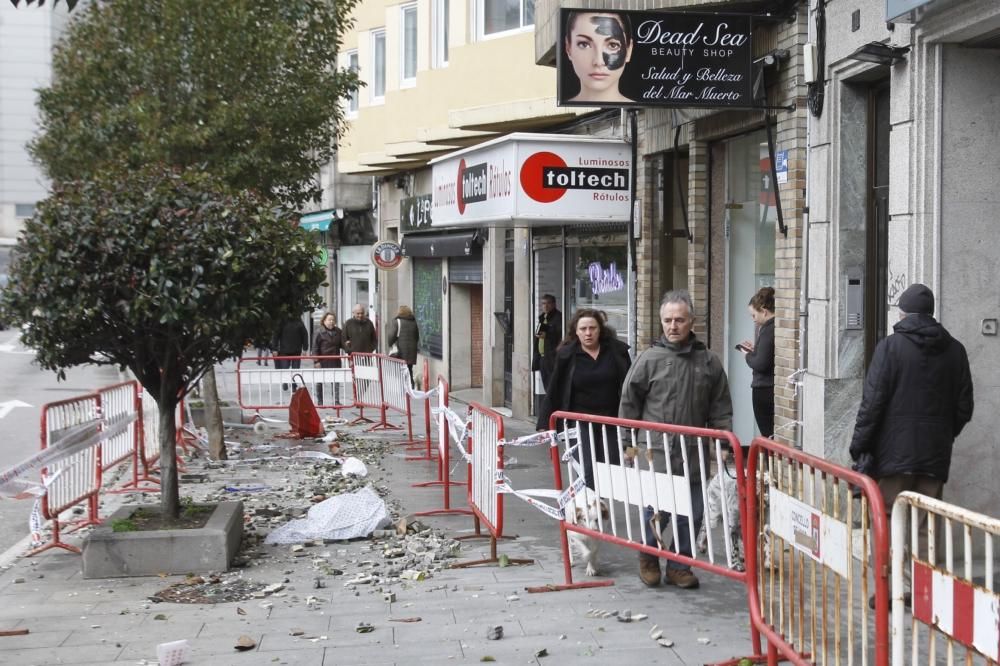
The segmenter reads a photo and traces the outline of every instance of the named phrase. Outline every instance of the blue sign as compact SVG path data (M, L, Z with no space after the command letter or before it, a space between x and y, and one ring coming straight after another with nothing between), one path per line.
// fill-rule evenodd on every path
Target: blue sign
M787 183L788 175L788 151L786 150L775 152L776 179L778 184L783 184Z

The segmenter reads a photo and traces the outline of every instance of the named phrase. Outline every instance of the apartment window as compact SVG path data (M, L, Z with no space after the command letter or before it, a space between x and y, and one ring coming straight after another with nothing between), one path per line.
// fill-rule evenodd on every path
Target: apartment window
M354 50L347 52L347 66L350 71L355 72L359 72L359 55L357 50ZM357 114L359 107L359 102L358 91L356 90L351 93L348 103L348 114L353 115Z
M20 219L24 218L24 219L33 217L35 210L35 204L31 203L15 203L15 217Z
M401 64L400 68L401 76L401 86L411 86L415 84L417 68L417 8L415 4L401 6Z
M433 66L438 68L447 66L449 54L449 0L434 0L432 7L432 42Z
M533 25L534 21L534 0L478 0L480 21L479 22L480 36L488 36L518 29Z
M386 36L384 30L372 31L372 80L370 81L371 91L371 98L373 102L380 102L384 100L386 87Z

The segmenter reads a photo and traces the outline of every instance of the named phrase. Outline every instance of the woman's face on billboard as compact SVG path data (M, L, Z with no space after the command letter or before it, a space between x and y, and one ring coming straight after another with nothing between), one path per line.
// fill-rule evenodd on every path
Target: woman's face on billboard
M565 45L566 53L581 84L581 92L573 101L626 101L619 90L618 85L626 63L631 59L632 47L631 37L627 35L621 20L616 14L579 13L572 22Z

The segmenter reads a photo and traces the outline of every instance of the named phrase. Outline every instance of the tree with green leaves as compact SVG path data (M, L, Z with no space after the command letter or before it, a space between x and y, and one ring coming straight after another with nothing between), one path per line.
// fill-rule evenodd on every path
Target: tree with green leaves
M55 183L79 179L107 165L137 167L158 162L178 166L199 166L237 190L254 190L291 207L301 207L321 194L316 174L331 159L344 124L345 102L358 86L357 73L336 66L344 30L350 28L354 0L283 0L279 2L246 2L242 0L97 0L79 12L53 53L53 82L39 95L40 135L29 145L32 154Z
M318 168L331 160L344 125L344 104L360 83L355 72L337 67L337 58L356 0L289 0L261 3L238 0L96 0L79 10L53 53L53 81L39 96L40 132L28 148L54 184L54 193L26 227L15 257L6 305L14 321L31 325L25 340L37 349L42 366L58 370L81 363L112 363L131 368L160 406L162 505L165 515L176 515L179 507L172 416L178 398L218 361L234 356L247 339L268 339L280 318L297 316L314 305L323 273L313 264L317 247L276 210L298 210L319 195ZM215 265L209 281L206 252L231 270ZM168 223L184 238L159 237ZM264 258L258 239L269 239L271 256ZM118 256L129 245L139 254ZM66 236L62 245L54 240L55 230Z
M36 350L39 364L62 375L65 368L85 363L110 364L129 368L159 405L159 423L162 509L165 515L176 516L179 504L175 455L175 412L180 399L207 369L239 354L247 340L268 337L284 318L298 316L313 300L325 274L315 261L315 244L292 218L251 193L231 194L224 183L196 170L178 171L156 166L135 170L114 170L57 187L52 195L40 203L35 216L26 222L21 242L15 249L10 284L4 295L4 307L15 321L30 324L22 334L23 342Z

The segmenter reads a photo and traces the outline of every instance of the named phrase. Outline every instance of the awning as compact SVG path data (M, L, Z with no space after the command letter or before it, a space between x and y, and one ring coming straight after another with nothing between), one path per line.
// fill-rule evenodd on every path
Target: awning
M328 211L323 211L305 214L300 217L299 224L300 227L309 231L322 231L324 232L328 230L334 217L335 211L332 210Z
M404 235L402 243L402 254L407 257L445 257L468 256L479 249L483 242L479 231L463 233L432 235L426 235L410 234Z

